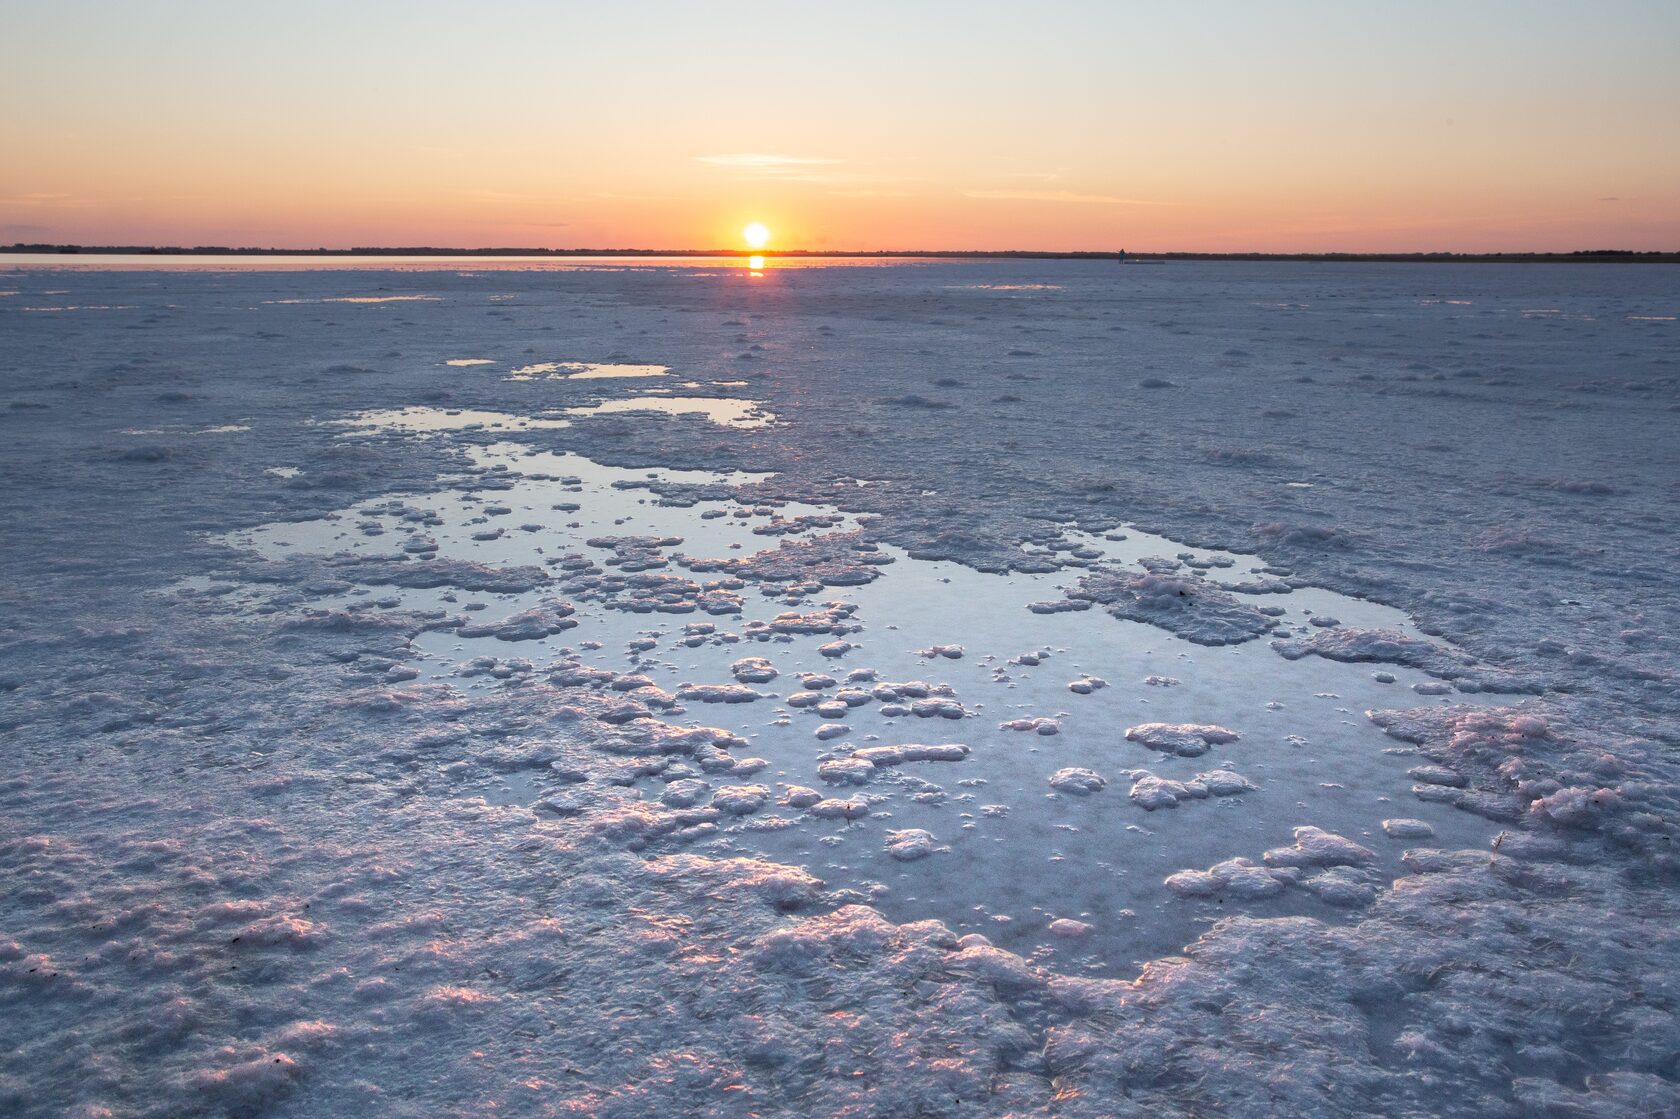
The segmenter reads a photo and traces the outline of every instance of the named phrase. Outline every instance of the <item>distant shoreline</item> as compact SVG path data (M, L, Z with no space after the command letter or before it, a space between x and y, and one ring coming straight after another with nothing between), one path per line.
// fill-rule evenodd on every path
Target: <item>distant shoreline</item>
M558 249L495 247L467 249L427 247L360 247L345 249L309 249L202 246L111 246L14 243L0 247L0 254L129 256L142 257L236 256L241 257L414 257L651 258L711 258L830 259L1077 260L1317 262L1344 263L1680 263L1680 252L1617 250L1584 250L1565 253L1520 252L1506 253L1281 253L1235 252L1230 253L1000 250L902 250L884 251L796 250L759 252L731 249Z

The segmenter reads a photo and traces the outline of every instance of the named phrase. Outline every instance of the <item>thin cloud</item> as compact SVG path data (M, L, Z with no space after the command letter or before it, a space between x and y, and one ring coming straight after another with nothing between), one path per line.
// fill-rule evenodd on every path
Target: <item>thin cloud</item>
M31 192L16 196L0 198L0 205L23 207L58 208L83 208L102 204L100 200L80 198L66 193L42 192Z
M1002 200L1062 203L1151 206L1174 205L1169 202L1065 191L1005 190L970 190L962 192L965 197L984 200Z
M852 170L841 167L846 161L833 158L763 153L731 153L693 157L697 161L714 167L725 168L749 176L781 183L844 187L900 181L895 177Z

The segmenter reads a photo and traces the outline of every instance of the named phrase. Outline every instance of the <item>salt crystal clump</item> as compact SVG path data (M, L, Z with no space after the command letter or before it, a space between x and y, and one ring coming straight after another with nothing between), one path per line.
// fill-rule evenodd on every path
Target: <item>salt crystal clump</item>
M577 626L578 622L571 616L575 611L571 604L554 600L547 600L539 606L514 614L495 622L464 624L456 629L457 636L468 639L490 637L511 642L543 639Z
M1420 765L1408 770L1408 776L1423 783L1453 787L1465 787L1468 783L1467 778L1456 771L1442 766L1432 765Z
M843 736L851 732L851 728L845 724L829 723L823 723L816 728L815 737L820 741L826 741Z
M1028 608L1031 612L1044 615L1085 611L1091 609L1092 603L1087 600L1063 599L1050 601L1029 603ZM1047 565L1045 569L1054 569Z
M1216 725L1148 723L1128 728L1124 737L1154 749L1181 756L1192 757L1204 754L1213 746L1240 740L1240 734Z
M1336 866L1305 878L1299 885L1329 905L1346 908L1366 905L1374 901L1377 893L1376 885L1369 880L1369 872L1346 866Z
M1044 736L1053 736L1059 734L1061 729L1059 721L1053 718L1044 717L1020 718L1000 723L998 728L1023 732L1031 731Z
M661 801L668 806L679 808L686 808L695 806L711 787L705 780L697 778L684 778L670 782L661 795Z
M941 761L956 761L965 758L970 751L967 745L958 743L936 744L911 744L906 744L866 747L853 752L852 757L869 761L873 765L883 767L895 766L907 762L928 760Z
M1294 842L1292 846L1272 849L1264 852L1263 859L1268 867L1320 867L1369 864L1376 861L1376 854L1366 847L1345 838L1312 826L1305 826L1294 829Z
M1219 797L1238 795L1256 790L1257 786L1245 777L1231 770L1225 769L1218 769L1197 774L1193 782L1204 787L1209 795Z
M940 717L950 719L961 719L967 714L966 709L956 700L943 697L929 697L931 698L915 700L910 706L911 713L920 718Z
M876 767L870 760L853 757L848 757L823 761L818 768L818 775L824 781L830 784L846 784L861 785L869 783L873 778Z
M685 684L679 686L677 694L680 699L708 703L723 703L734 704L752 702L763 697L762 693L743 685L705 684Z
M936 849L936 839L932 834L922 829L904 829L887 833L886 852L895 859L901 861L915 861L932 854Z
M762 784L737 786L721 786L713 796L712 805L724 812L736 815L745 815L758 811L767 801L770 795L770 789Z
M1107 784L1106 779L1090 769L1070 767L1056 771L1049 779L1049 784L1053 789L1073 795L1083 796L1102 790Z
M762 657L748 657L736 661L731 666L731 671L736 680L744 684L759 683L766 683L775 679L780 674L770 661Z
M1535 818L1566 827L1592 829L1622 806L1622 794L1616 789L1572 786L1563 788L1531 802L1529 811Z
M1185 799L1205 799L1210 794L1206 786L1197 781L1184 782L1160 777L1144 772L1136 778L1130 792L1130 799L1148 811L1153 811L1160 808L1173 808Z
M1157 626L1195 643L1206 645L1235 644L1251 640L1276 628L1277 620L1236 599L1232 594L1205 580L1177 575L1148 573L1139 575L1116 571L1094 571L1067 593L1069 601L1099 602L1112 616Z
M934 685L920 680L898 682L883 681L876 684L871 693L878 701L887 702L902 699L916 699L940 696L954 696L954 691L949 684Z
M917 651L918 656L928 659L942 657L955 660L963 657L965 653L964 647L959 644L936 644Z
M851 820L860 819L869 813L868 803L860 799L825 798L811 805L808 809L811 815L821 818Z
M805 786L795 785L787 785L782 796L782 803L795 808L807 808L823 800L823 794L816 790Z
M233 941L247 946L286 947L296 950L315 948L325 936L324 925L287 914L277 914L254 921L241 929Z
M753 950L760 968L807 974L825 967L831 957L854 959L874 959L903 937L906 926L891 925L878 911L863 905L846 905L835 911L775 929L760 938Z
M1167 888L1182 897L1211 897L1228 893L1236 897L1248 899L1272 896L1281 893L1290 880L1286 875L1257 865L1247 858L1235 858L1216 864L1205 871L1187 870L1175 873L1163 880Z
M1069 918L1056 918L1048 923L1046 929L1050 934L1064 939L1081 940L1089 937L1094 930L1090 924Z
M1424 821L1410 818L1393 818L1382 820L1382 828L1387 836L1398 839L1421 839L1434 837L1433 826Z
M201 1096L217 1105L217 1109L236 1114L253 1114L269 1109L288 1093L303 1074L303 1067L291 1054L261 1052L248 1059L220 1068L202 1070L191 1077L190 1084ZM108 1116L111 1112L101 1111Z
M1088 675L1069 683L1068 688L1072 693L1084 695L1091 693L1107 686L1107 682L1102 678Z

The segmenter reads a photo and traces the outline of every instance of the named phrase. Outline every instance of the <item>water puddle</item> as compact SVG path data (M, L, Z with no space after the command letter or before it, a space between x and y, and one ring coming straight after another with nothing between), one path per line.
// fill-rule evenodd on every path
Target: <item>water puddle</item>
M900 920L933 918L1071 971L1127 975L1138 962L1176 951L1211 921L1235 912L1345 914L1302 880L1256 897L1184 895L1165 886L1170 875L1290 846L1296 826L1320 827L1368 850L1333 873L1372 895L1400 872L1403 843L1384 834L1385 818L1422 820L1441 846L1486 846L1491 823L1411 792L1416 756L1365 719L1365 709L1468 701L1413 692L1440 682L1410 667L1279 657L1266 638L1211 648L1097 609L1036 613L1094 571L1179 567L1229 589L1274 577L1259 557L1193 547L1131 529L1098 535L1067 527L1055 553L1071 565L1035 574L991 575L881 547L868 550L873 581L824 586L822 567L795 578L731 562L859 530L858 518L825 505L722 500L667 506L647 486L656 480L742 487L765 476L611 468L581 457L501 443L464 448L474 468L428 495L389 495L314 521L272 524L225 539L268 558L340 554L547 568L556 582L528 592L484 593L453 588L244 586L182 588L251 611L408 611L463 623L421 633L399 679L445 682L469 695L571 672L601 699L676 698L682 710L649 707L652 719L729 729L744 738L737 773L703 774L684 763L635 783L645 801L708 800L721 786L765 785L764 807L726 816L690 849L794 862ZM1315 587L1259 593L1286 638L1343 625L1420 636L1402 612ZM567 787L546 770L474 778L474 791L499 802L541 804ZM424 434L519 419L498 414L399 409L381 426ZM576 607L563 632L519 632L504 624L559 598ZM600 593L601 575L641 576L694 591ZM705 607L705 593L738 595L721 610ZM787 622L788 611L828 622L807 629Z

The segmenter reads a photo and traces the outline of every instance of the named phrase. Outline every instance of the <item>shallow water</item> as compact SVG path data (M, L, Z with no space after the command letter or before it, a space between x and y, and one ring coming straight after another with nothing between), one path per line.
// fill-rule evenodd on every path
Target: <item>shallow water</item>
M1408 689L1431 678L1409 667L1282 659L1263 640L1211 648L1100 611L1036 614L1027 605L1057 599L1086 573L1080 566L1046 574L989 575L955 563L917 560L890 546L878 580L859 587L826 587L794 599L759 594L749 582L740 616L652 615L577 603L576 628L545 639L512 642L432 630L415 639L419 676L472 691L509 686L485 665L521 663L515 682L569 657L619 674L639 673L672 694L686 683L733 684L730 665L746 655L769 658L781 675L753 687L766 697L742 705L689 702L676 723L734 729L768 766L739 780L867 798L869 817L845 824L772 804L696 848L802 864L833 887L855 889L895 920L931 918L1066 969L1120 975L1195 938L1201 925L1233 911L1343 915L1297 887L1263 900L1179 898L1162 885L1168 874L1288 845L1293 828L1312 824L1375 849L1377 876L1399 874L1403 843L1385 838L1379 823L1390 816L1427 820L1444 846L1484 846L1495 829L1485 820L1410 795L1412 754L1363 718L1366 708L1466 701L1463 695L1428 699ZM400 555L405 541L421 536L437 557L501 566L540 565L564 554L607 555L585 543L595 536L677 537L665 573L682 574L684 558L761 552L781 539L752 533L775 517L826 516L836 521L791 539L856 531L857 519L825 505L704 501L689 507L666 506L642 487L653 481L740 485L764 476L612 468L582 457L501 444L466 449L479 471L428 495L391 495L322 520L276 524L229 538L274 559L302 553ZM885 717L873 699L833 721L849 729L827 740L815 736L823 716L784 704L806 674L832 674L842 689L854 668L883 681L917 680L950 685L965 717ZM402 610L485 621L529 610L560 591L496 594L378 587L288 602L289 609ZM1146 557L1177 557L1231 586L1264 569L1259 557L1195 548L1130 528L1100 536L1069 530L1066 538L1095 564L1127 567ZM1258 597L1281 611L1279 636L1312 632L1311 617L1417 634L1403 612L1315 587ZM782 635L766 643L739 638L742 622L771 619L794 603L848 603L862 628L841 658L818 652L833 635ZM877 771L865 786L827 786L818 767L859 747L906 742L965 743L965 760L911 763ZM1183 781L1224 766L1257 785L1255 791L1148 811L1126 796L1138 772ZM1124 739L1126 727L1147 722L1218 724L1242 736L1197 758L1163 754ZM493 802L534 804L563 784L537 771L497 780L483 791ZM925 828L940 845L932 858L902 864L884 850L888 831ZM1109 783L1089 797L1053 791L1048 778L1065 767L1093 769ZM1048 932L1052 919L1073 917L1093 930L1075 941ZM1019 718L1056 720L1055 736L1003 728ZM700 620L716 627L693 646L683 626ZM1068 684L1095 675L1108 685L1079 695ZM961 658L925 654L934 645L962 645ZM242 605L255 608L272 594L250 590ZM663 782L647 779L642 795L657 800ZM642 654L628 649L640 637L657 643ZM445 432L451 425L390 429Z

